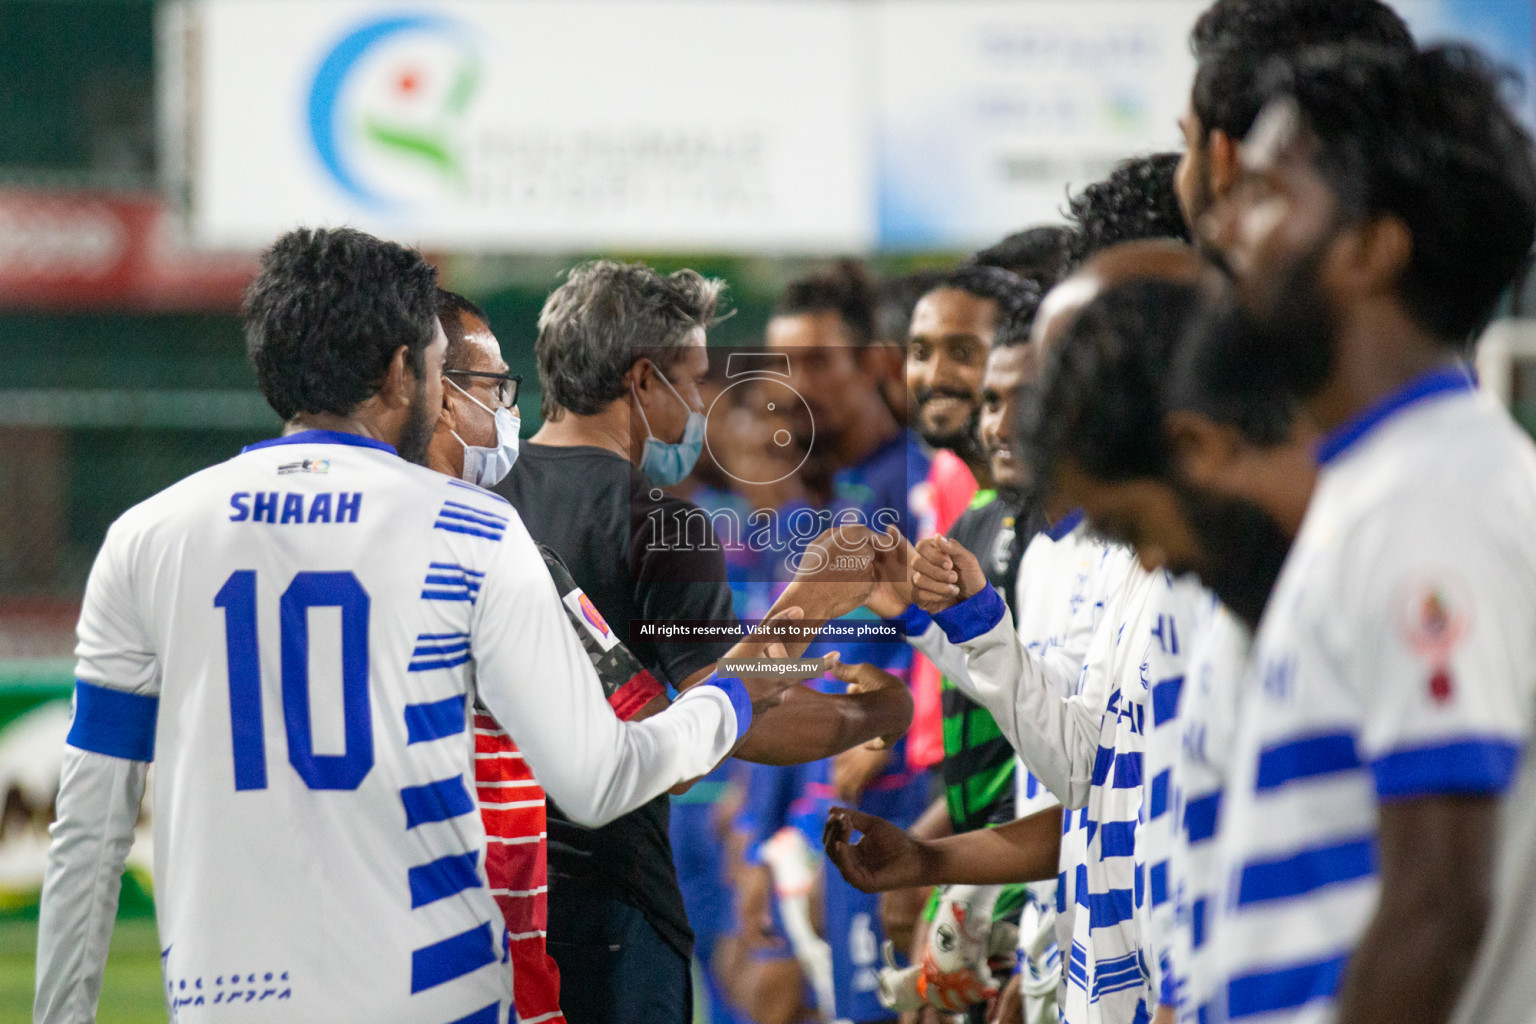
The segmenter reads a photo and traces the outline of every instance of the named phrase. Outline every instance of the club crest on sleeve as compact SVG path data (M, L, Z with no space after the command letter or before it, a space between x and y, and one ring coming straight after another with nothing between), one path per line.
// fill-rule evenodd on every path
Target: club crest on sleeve
M603 617L594 604L580 588L576 588L565 594L562 600L574 616L605 652L612 649L618 643L618 639L613 633Z
M1412 580L1401 591L1397 612L1397 623L1401 637L1411 650L1436 670L1436 679L1443 675L1452 654L1469 632L1473 615L1473 604L1470 590L1460 578L1446 571ZM1435 697L1443 700L1437 690Z

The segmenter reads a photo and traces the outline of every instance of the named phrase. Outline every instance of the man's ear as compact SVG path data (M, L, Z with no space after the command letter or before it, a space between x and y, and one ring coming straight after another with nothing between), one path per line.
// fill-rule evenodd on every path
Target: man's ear
M1207 158L1210 194L1212 200L1223 198L1236 184L1240 172L1239 145L1224 130L1215 129L1207 134Z
M634 362L624 375L627 390L632 387L639 392L646 392L652 385L652 378L654 374L654 367L652 361L647 357L641 357Z
M1242 443L1235 428L1224 424L1218 424L1201 414L1186 410L1167 413L1164 424L1164 431L1173 453L1174 463L1181 477L1195 486L1209 487L1223 479L1236 459Z
M410 349L402 344L393 354L386 370L383 381L378 393L379 398L386 408L399 408L408 407L416 394L418 380L411 362Z
M453 389L447 377L444 376L442 405L438 418L438 429L445 429L451 431L456 431L458 426L454 403L449 400L450 393Z
M1413 248L1412 233L1402 220L1394 216L1382 216L1358 225L1344 236L1344 263L1340 269L1347 275L1356 294L1376 294L1395 291L1412 258Z

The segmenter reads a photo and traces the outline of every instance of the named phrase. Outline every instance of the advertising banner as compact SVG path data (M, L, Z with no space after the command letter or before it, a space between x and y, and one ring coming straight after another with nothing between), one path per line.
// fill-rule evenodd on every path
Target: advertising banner
M462 250L609 247L832 250L865 247L873 241L861 69L854 61L863 14L856 5L799 0L647 0L461 0L404 7L339 0L217 0L180 9L194 21L178 35L192 132L183 140L193 227L206 245L258 246L298 223L351 224L430 247Z

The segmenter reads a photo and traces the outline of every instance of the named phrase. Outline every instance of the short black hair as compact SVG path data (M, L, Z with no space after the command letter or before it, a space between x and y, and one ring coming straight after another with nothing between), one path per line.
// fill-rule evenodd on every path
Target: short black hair
M1413 53L1353 45L1313 49L1267 66L1260 89L1268 102L1293 102L1305 129L1316 143L1313 162L1336 196L1343 216L1360 221L1388 215L1402 220L1412 235L1412 252L1397 291L1412 316L1435 337L1450 345L1464 345L1486 325L1502 293L1517 274L1536 237L1536 171L1531 138L1500 96L1504 78L1474 48L1447 45Z
M963 292L977 299L993 301L996 305L993 345L998 344L998 338L1003 336L1005 345L1019 343L1019 334L1026 342L1041 298L1041 288L1033 281L998 267L967 263L957 267L942 277L929 291L947 288Z
M1009 235L993 245L976 252L968 259L968 263L1005 269L1034 282L1044 291L1052 287L1060 280L1069 254L1073 237L1073 230L1063 225L1044 225L1029 228Z
M1198 18L1191 35L1191 48L1198 64L1190 102L1204 135L1219 129L1236 141L1247 134L1262 105L1257 78L1266 60L1318 45L1358 42L1411 53L1414 40L1402 18L1381 0L1218 0Z
M1164 404L1168 411L1190 410L1214 422L1234 427L1246 441L1263 448L1285 443L1291 436L1300 405L1281 362L1285 357L1284 340L1269 342L1261 337L1265 330L1228 294L1202 304L1175 350L1164 389Z
M918 301L944 279L946 270L924 270L900 276L880 279L876 287L875 340L885 344L906 345L913 311Z
M475 319L489 327L489 320L482 308L467 298L457 293L438 288L438 317L448 341L444 362L445 369L462 369L467 362L467 356L463 350L466 336L465 318Z
M405 345L418 379L424 374L424 353L435 337L437 318L437 271L417 251L352 229L299 229L284 234L262 255L259 272L246 290L242 309L247 349L265 399L285 422L301 412L346 415L377 393L396 350Z
M1197 285L1159 280L1137 280L1109 288L1087 305L1048 354L1033 402L1022 405L1019 435L1026 464L1033 467L1041 484L1047 484L1068 460L1095 479L1111 481L1151 478L1168 479L1173 463L1163 432L1163 388L1173 354L1201 300Z
M1156 239L1172 239L1189 243L1190 234L1178 202L1173 180L1181 155L1172 152L1132 158L1119 163L1107 178L1087 186L1069 200L1068 216L1075 229L1068 257L1068 271L1075 270L1094 254L1123 242Z
M825 269L792 282L785 288L773 310L773 316L795 316L834 312L844 324L853 342L858 345L867 345L876 339L876 318L877 296L875 284L861 264L853 259L842 259Z

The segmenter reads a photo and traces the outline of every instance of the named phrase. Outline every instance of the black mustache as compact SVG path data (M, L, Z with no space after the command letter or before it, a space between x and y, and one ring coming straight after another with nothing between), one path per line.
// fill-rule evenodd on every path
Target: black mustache
M954 398L964 402L976 403L976 396L968 392L949 388L941 387L921 389L914 392L914 398L918 405L924 405L934 398L939 397L945 397Z

